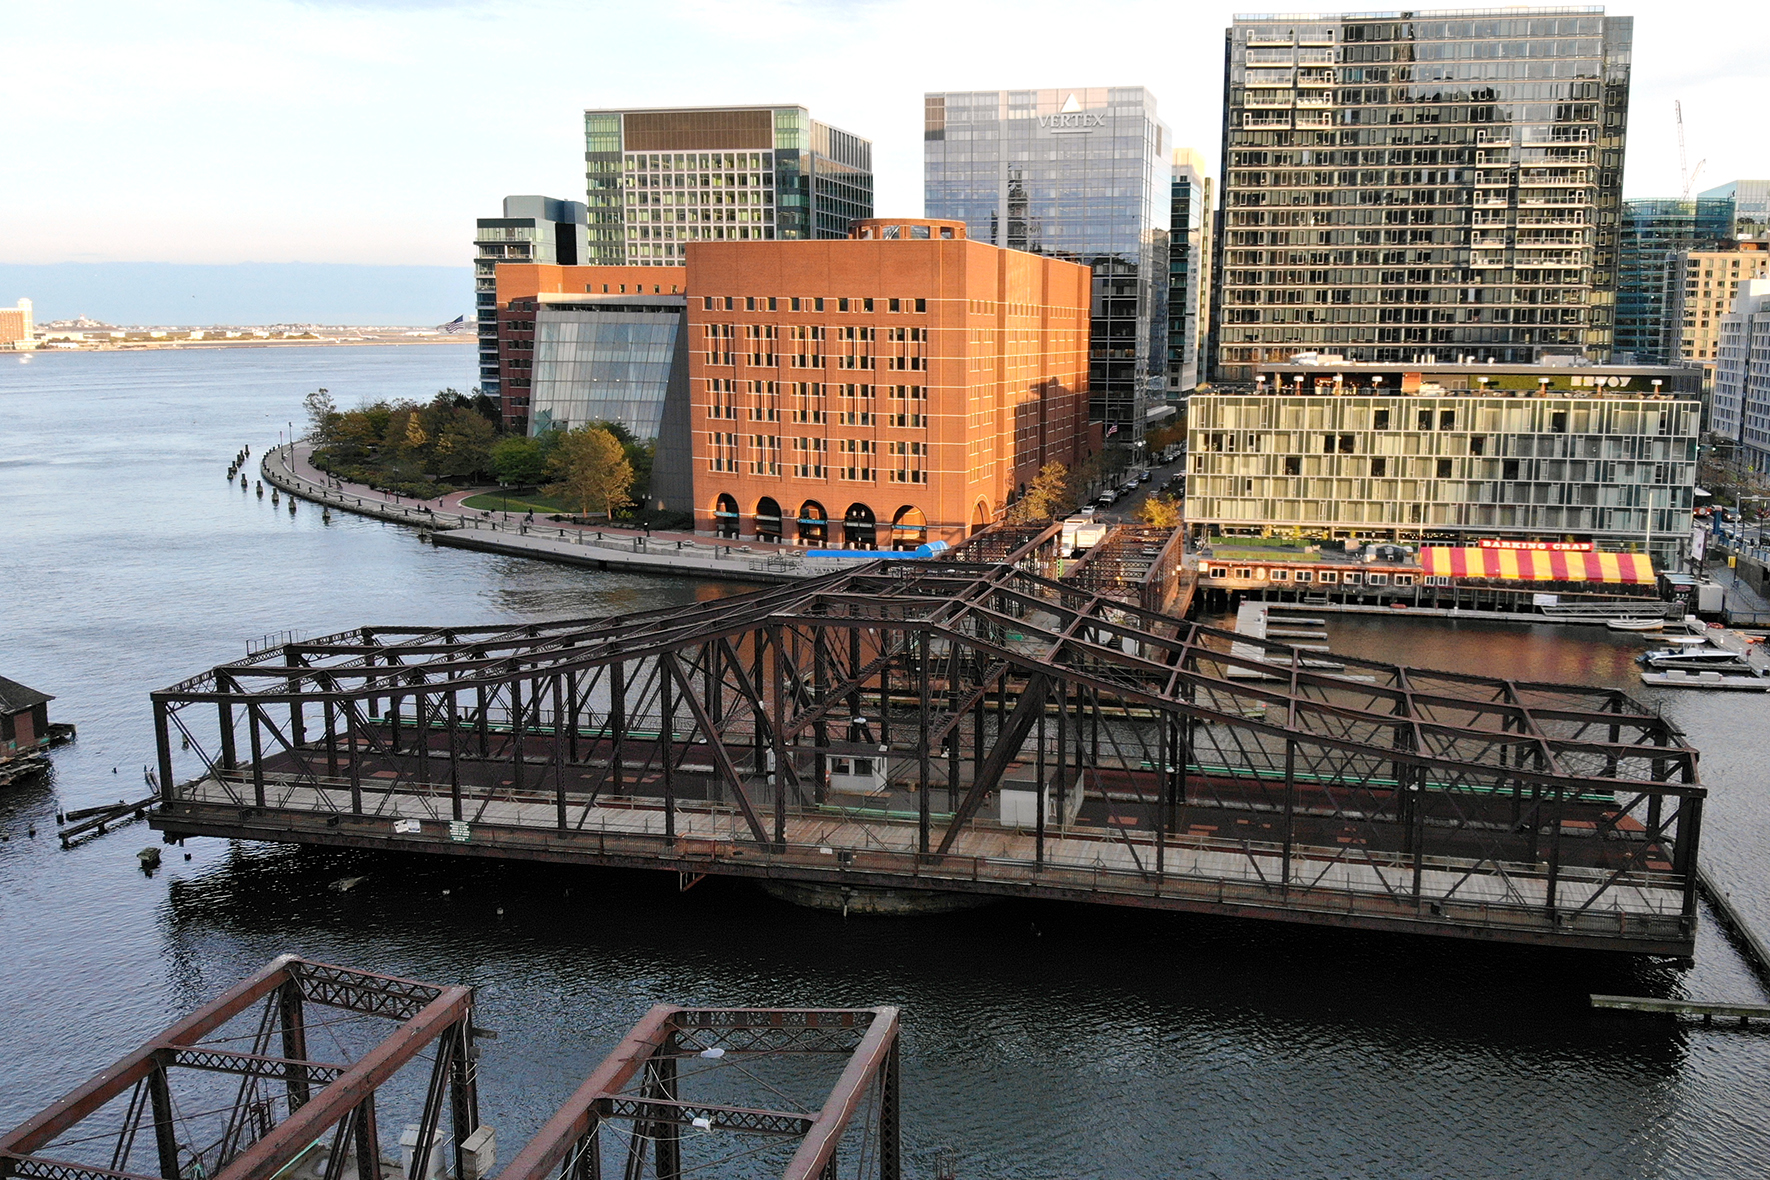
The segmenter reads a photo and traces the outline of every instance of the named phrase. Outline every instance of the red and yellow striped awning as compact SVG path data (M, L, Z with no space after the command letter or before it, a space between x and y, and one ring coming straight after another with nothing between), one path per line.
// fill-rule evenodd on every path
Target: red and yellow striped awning
M1656 579L1648 555L1602 552L1523 550L1465 547L1426 547L1421 550L1422 569L1426 575L1529 581L1632 583L1652 584Z

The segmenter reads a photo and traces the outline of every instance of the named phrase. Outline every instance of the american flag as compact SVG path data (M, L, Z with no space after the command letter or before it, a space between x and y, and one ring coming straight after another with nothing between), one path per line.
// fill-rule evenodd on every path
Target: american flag
M1105 437L1110 437L1118 432L1119 426L1113 423L1105 433Z

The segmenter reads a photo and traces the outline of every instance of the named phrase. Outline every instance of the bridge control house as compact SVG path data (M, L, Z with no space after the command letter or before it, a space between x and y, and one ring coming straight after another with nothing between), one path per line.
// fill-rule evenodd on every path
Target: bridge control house
M1699 371L1659 367L1451 364L1402 367L1321 362L1266 366L1257 374L1254 391L1195 393L1189 405L1187 519L1195 539L1242 535L1466 546L1492 541L1588 543L1595 551L1650 553L1659 569L1676 569L1684 557L1691 525L1700 420Z

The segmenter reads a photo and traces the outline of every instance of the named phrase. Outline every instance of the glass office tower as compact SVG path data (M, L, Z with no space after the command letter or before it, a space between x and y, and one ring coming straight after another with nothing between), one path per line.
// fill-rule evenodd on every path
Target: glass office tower
M1192 149L1174 149L1172 162L1169 267L1169 332L1167 354L1168 401L1171 406L1181 405L1185 393L1195 388L1201 378L1200 352L1204 345L1209 314L1212 200L1212 182L1203 172L1202 156Z
M873 215L873 179L870 141L812 119L802 106L585 111L587 200L590 220L590 264L684 266L687 241L698 240L842 239L847 236L850 221Z
M1240 17L1226 33L1223 226L1217 269L1217 377L1251 381L1256 365L1310 350L1384 364L1468 358L1529 363L1548 352L1606 360L1612 351L1632 22L1594 7Z
M1142 87L930 93L925 96L925 216L965 221L972 239L1089 265L1093 270L1089 418L1103 422L1114 443L1141 437L1148 412L1165 404L1171 170L1165 155L1170 134L1157 116L1154 97Z
M1706 198L1692 199L1641 199L1624 201L1619 253L1615 351L1619 363L1666 363L1662 343L1667 324L1667 279L1672 259L1680 250L1711 250L1731 236L1734 213L1734 200Z

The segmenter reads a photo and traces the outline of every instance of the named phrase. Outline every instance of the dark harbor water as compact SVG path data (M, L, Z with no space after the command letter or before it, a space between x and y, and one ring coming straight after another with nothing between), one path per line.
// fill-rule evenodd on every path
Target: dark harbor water
M679 894L674 877L494 865L195 841L149 879L134 854L158 838L137 824L64 852L52 837L54 812L137 794L152 744L147 692L243 652L249 640L287 628L316 634L366 622L458 623L613 612L698 600L739 588L572 570L426 546L400 527L274 508L222 482L235 449L272 445L308 390L325 385L341 403L472 383L470 346L59 355L0 361L0 673L57 695L52 715L81 726L49 781L0 794L0 1127L12 1124L280 951L480 989L480 1024L500 1031L482 1063L482 1102L505 1161L652 1002L903 1006L904 1140L910 1175L929 1176L936 1149L955 1149L961 1177L1724 1177L1770 1173L1770 1042L1763 1035L1591 1015L1586 994L1617 991L1759 1001L1763 993L1709 921L1692 971L1592 956L1038 904L1009 904L935 919L845 921L776 904L748 886L710 881ZM1704 752L1706 861L1770 931L1770 883L1765 882L1767 701L1742 695L1687 693L1662 702ZM1350 618L1330 628L1338 649L1412 664L1640 689L1629 661L1640 641L1585 632ZM349 893L327 888L346 874L366 879Z

